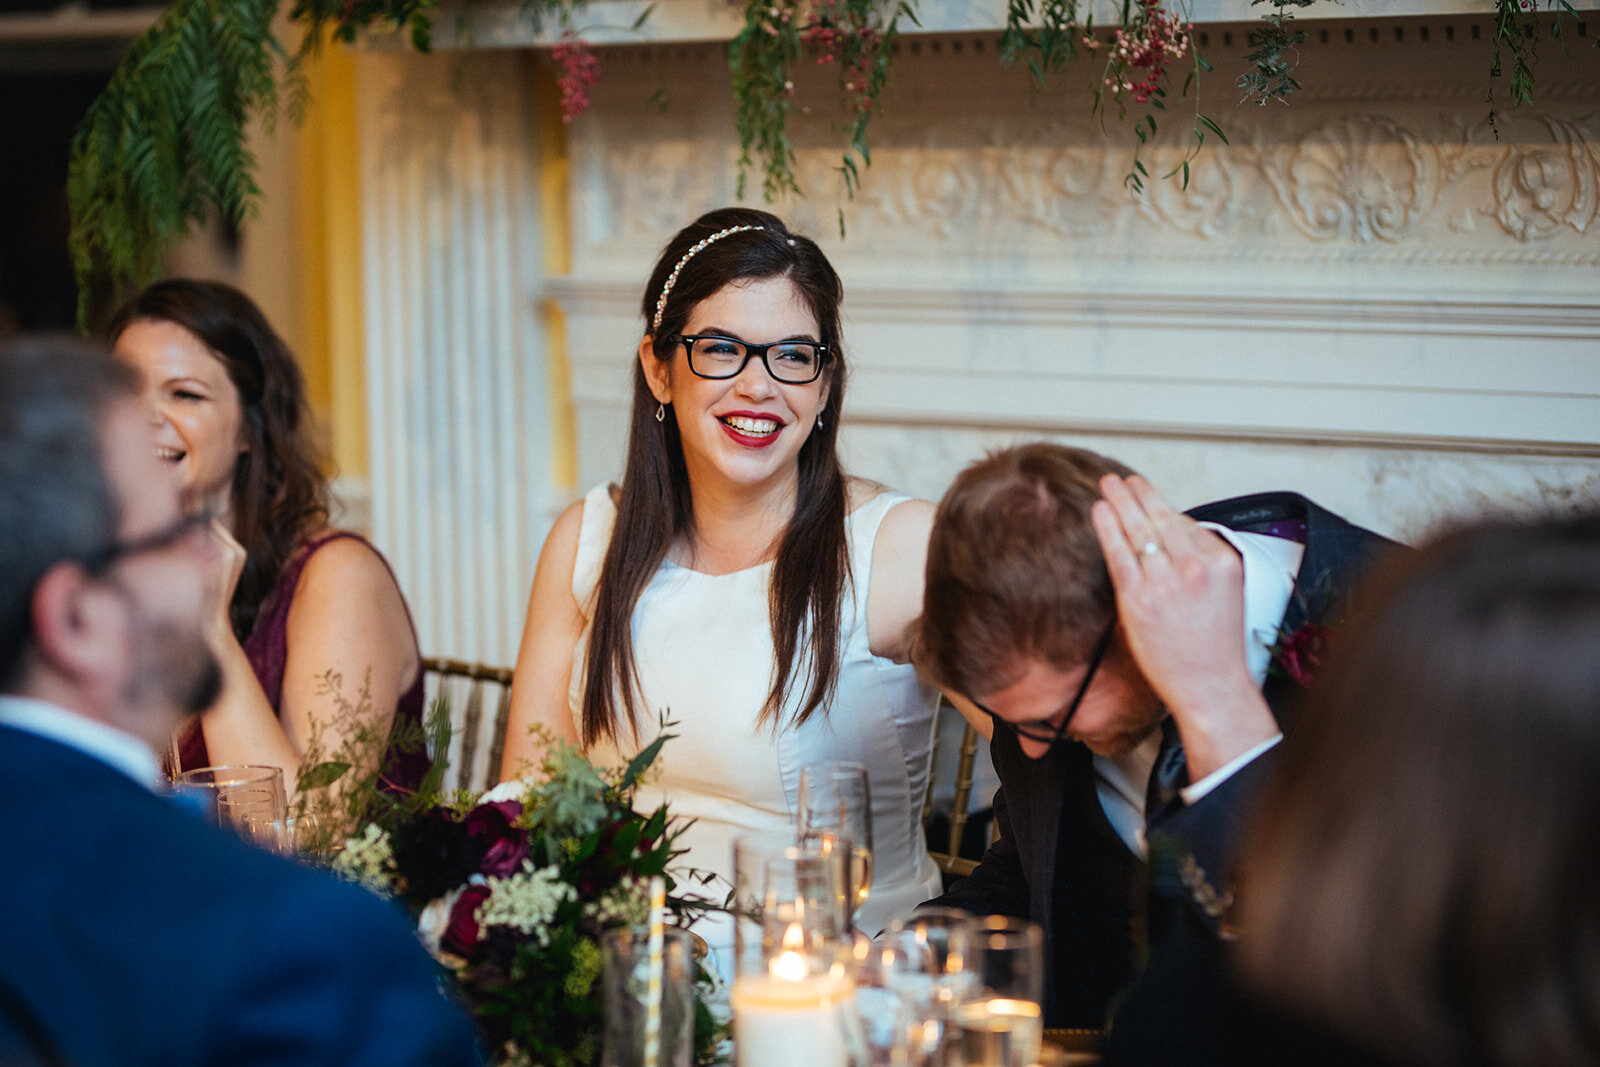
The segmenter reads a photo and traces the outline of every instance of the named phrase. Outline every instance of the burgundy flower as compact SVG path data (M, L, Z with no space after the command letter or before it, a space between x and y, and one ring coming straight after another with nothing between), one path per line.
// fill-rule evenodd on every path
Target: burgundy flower
M470 885L463 890L452 909L447 927L441 939L441 947L446 951L467 960L473 959L480 951L479 942L480 928L476 918L476 911L491 893L489 887L480 885Z
M1328 626L1308 621L1291 633L1284 635L1273 651L1273 661L1286 675L1303 687L1310 688L1327 650L1331 631Z
M418 908L465 882L470 875L477 873L486 844L474 837L448 808L436 807L421 812L397 828L391 837L397 868L406 883L406 897Z
M468 834L484 851L480 867L481 873L493 877L508 877L520 869L529 852L529 836L527 831L514 826L512 822L522 814L522 805L515 801L502 801L482 804L472 810L464 821Z

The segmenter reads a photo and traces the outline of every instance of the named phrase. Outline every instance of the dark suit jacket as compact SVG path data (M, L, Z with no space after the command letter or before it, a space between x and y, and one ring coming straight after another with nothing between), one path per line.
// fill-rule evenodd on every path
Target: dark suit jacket
M1194 891L1226 893L1225 879L1251 796L1277 760L1272 749L1190 807L1179 805L1155 816L1149 829L1153 856L1179 849L1205 882L1176 886L1158 878L1155 892L1180 895L1177 904L1149 900L1151 882L1144 863L1130 852L1107 820L1096 791L1091 752L1078 743L1063 743L1038 761L1024 756L1013 734L997 733L990 750L1001 785L994 801L998 837L973 873L929 904L1030 918L1043 927L1047 970L1045 1024L1050 1027L1102 1027L1111 1000L1136 973L1152 940L1161 941L1174 910L1203 913L1185 921L1207 922ZM1386 539L1351 524L1295 493L1264 493L1206 505L1188 512L1192 517L1249 532L1288 520L1306 521L1306 549L1282 626L1292 632L1312 611L1323 624L1337 625L1356 575ZM1282 727L1292 729L1294 683L1270 674L1263 691Z
M1235 979L1227 945L1191 939L1157 956L1120 1006L1104 1052L1103 1067L1237 1067L1254 1064L1291 1065L1295 1067L1384 1067L1384 1060L1325 1031L1282 1014L1250 998Z
M15 729L0 726L0 913L6 926L0 956L0 1065L44 1063L103 1064L455 1065L481 1063L470 1023L440 992L436 970L398 908L332 876L249 847L74 748Z

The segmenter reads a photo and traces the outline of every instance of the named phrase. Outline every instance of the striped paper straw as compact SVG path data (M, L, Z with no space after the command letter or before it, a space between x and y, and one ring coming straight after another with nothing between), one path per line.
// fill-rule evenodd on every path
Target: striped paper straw
M663 877L657 876L650 880L649 938L648 942L649 960L647 996L647 1006L643 1067L658 1067L659 1060L663 971L665 908L665 887Z

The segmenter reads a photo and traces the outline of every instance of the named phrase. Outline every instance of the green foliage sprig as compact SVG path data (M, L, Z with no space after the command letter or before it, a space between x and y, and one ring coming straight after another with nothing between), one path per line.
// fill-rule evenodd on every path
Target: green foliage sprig
M742 198L748 173L760 159L763 197L770 201L789 194L803 195L794 171L795 156L788 130L790 117L804 109L797 103L794 76L808 46L816 51L818 64L838 64L838 85L851 115L844 125L846 144L839 169L849 196L860 186L861 168L871 164L867 133L888 80L894 45L904 19L916 25L916 14L909 0L748 0L741 29L730 46L730 64L740 147L738 193Z
M1296 51L1308 36L1293 26L1294 17L1289 7L1309 7L1316 0L1252 0L1253 5L1268 3L1272 8L1248 37L1249 51L1244 59L1253 65L1239 77L1238 86L1245 91L1246 99L1256 98L1263 105L1272 100L1282 100L1302 88L1293 75L1299 61Z
M741 148L737 195L743 198L747 173L753 165L752 153L762 160L763 197L770 202L788 193L800 194L794 171L795 157L788 131L788 118L795 109L792 71L802 52L795 0L775 0L771 3L755 0L746 7L744 25L731 43L729 56L735 105L735 120Z
M1058 71L1070 60L1076 57L1079 38L1092 35L1092 26L1079 26L1076 0L1037 0L1008 0L1007 22L1001 38L1002 60L1008 63L1024 62L1036 88L1044 89L1048 76Z
M1150 175L1142 157L1158 133L1157 115L1168 111L1170 68L1177 62L1190 58L1191 67L1178 94L1178 100L1192 99L1192 116L1184 155L1163 177L1179 177L1186 189L1192 162L1209 134L1228 143L1219 125L1200 110L1199 77L1212 68L1195 47L1192 24L1157 0L1123 0L1116 29L1108 43L1097 38L1091 15L1079 23L1076 0L1008 0L1007 25L1001 39L1003 61L1025 63L1035 88L1043 89L1051 76L1084 51L1105 56L1105 63L1093 95L1092 112L1104 116L1115 109L1117 121L1126 122L1129 111L1142 106L1144 112L1133 125L1135 147L1131 167L1123 182L1137 195Z
M1519 108L1533 103L1535 52L1537 25L1529 20L1538 12L1538 0L1496 0L1495 19L1495 33L1490 71L1489 110L1488 125L1498 139L1499 135L1495 102L1494 82L1505 74L1503 51L1509 55L1510 74L1507 88L1512 107ZM1552 37L1560 39L1565 17L1576 18L1577 13L1567 0L1548 0L1548 9L1556 14L1550 30ZM1595 47L1600 48L1600 40L1596 40Z

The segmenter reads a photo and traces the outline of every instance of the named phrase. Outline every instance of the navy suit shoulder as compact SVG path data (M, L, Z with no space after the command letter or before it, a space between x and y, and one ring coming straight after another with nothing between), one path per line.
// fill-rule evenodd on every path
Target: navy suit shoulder
M17 929L0 961L0 983L62 1060L76 1064L465 1064L481 1062L469 1022L440 992L436 970L396 907L327 874L249 847L75 749L0 726L0 905Z

